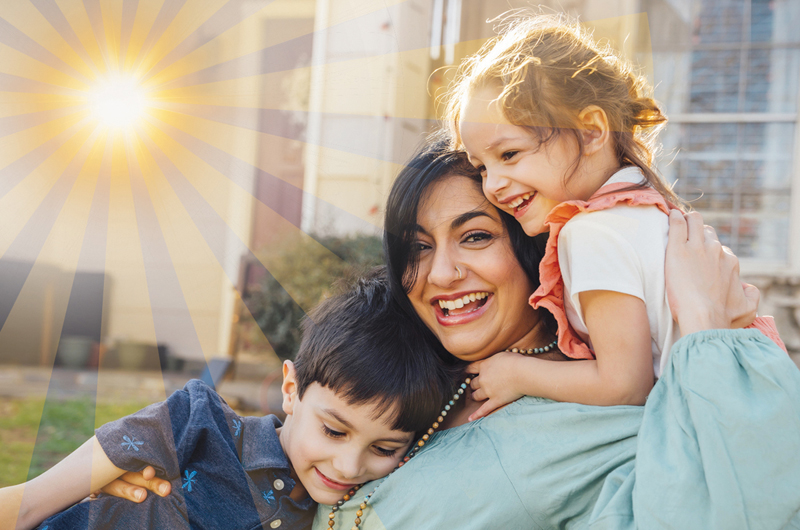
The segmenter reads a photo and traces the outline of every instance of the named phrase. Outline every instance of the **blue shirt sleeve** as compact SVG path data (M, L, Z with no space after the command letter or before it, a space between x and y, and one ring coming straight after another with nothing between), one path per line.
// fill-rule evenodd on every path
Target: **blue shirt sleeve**
M200 381L192 380L181 390L176 391L165 401L151 405L133 414L102 426L96 430L96 437L111 462L118 467L130 471L139 471L151 464L159 477L176 477L189 457L204 429L215 423L216 428L230 430L241 424L241 420L212 389ZM237 433L231 432L229 443L234 451L241 454L240 447L236 446Z

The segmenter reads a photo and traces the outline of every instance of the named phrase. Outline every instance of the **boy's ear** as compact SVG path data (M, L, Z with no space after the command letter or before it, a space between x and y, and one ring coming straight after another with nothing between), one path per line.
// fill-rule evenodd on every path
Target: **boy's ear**
M282 369L283 373L283 382L281 388L283 396L282 406L283 412L287 415L292 415L294 405L298 399L297 394L297 390L296 373L294 365L290 360L284 361Z
M603 109L595 105L589 105L582 110L578 115L578 119L581 130L585 155L590 155L600 150L610 140L610 134L607 115Z

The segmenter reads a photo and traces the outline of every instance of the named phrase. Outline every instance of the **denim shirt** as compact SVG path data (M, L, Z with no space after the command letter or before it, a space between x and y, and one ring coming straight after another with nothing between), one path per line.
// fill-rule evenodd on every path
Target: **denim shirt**
M282 425L275 416L257 417L240 417L209 387L200 381L192 380L162 403L152 405L136 413L96 429L97 439L114 466L130 471L139 471L152 464L158 476L172 482L172 493L164 499L152 493L140 504L104 495L93 501L78 504L40 524L39 530L108 528L118 530L153 528L235 530L268 529L304 529L310 526L316 505L309 497L299 502L289 498L294 482L290 477L290 464L282 449L276 429Z

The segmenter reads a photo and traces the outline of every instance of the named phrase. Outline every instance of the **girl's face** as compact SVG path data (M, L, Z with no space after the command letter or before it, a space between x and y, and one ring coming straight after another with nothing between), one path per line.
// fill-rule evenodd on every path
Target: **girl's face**
M450 353L465 361L479 360L510 347L530 347L539 332L536 328L540 320L528 302L533 286L515 257L503 224L497 211L488 203L475 182L464 176L449 176L430 186L420 205L418 219L417 243L419 250L419 264L416 277L408 296L417 313Z
M559 203L579 198L588 198L594 190L584 190L580 188L581 179L576 175L567 182L566 176L573 172L578 154L578 149L574 139L567 135L562 134L543 145L526 129L509 123L503 115L498 100L500 87L487 87L475 91L465 106L460 127L460 133L471 163L482 172L484 195L496 206L514 216L518 221L527 235L533 236L547 231L544 221L548 213Z

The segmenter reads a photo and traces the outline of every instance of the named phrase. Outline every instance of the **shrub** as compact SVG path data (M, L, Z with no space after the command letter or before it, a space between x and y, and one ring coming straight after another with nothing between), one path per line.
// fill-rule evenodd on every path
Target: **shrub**
M293 359L300 342L299 324L305 314L333 292L334 284L341 279L353 278L382 263L381 239L376 236L359 235L347 237L321 237L317 238L302 236L278 245L272 246L261 254L262 261L270 273L263 278L256 289L248 288L243 299L258 326L280 359Z

